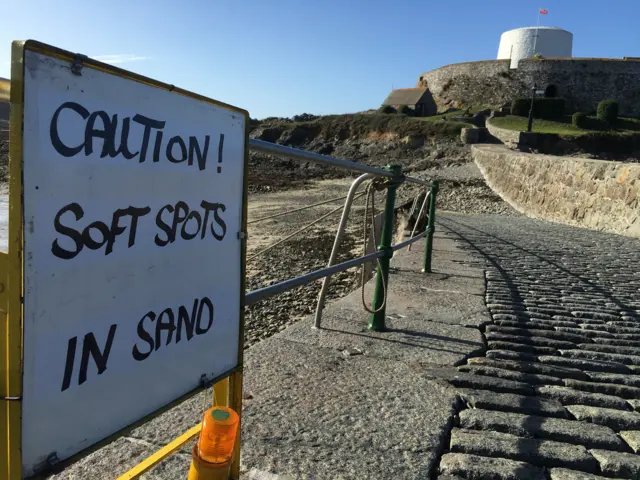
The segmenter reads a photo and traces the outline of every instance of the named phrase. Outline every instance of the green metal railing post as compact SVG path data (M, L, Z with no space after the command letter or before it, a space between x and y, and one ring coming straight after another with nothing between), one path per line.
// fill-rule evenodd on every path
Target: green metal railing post
M389 165L385 168L393 173L394 177L388 180L385 207L383 218L382 231L380 243L378 246L378 251L385 251L386 255L380 258L377 269L376 282L372 308L375 313L372 313L369 321L368 328L373 331L385 331L386 303L389 288L388 284L390 259L393 257L393 251L391 247L394 227L396 189L403 182L402 169L401 165Z
M426 230L427 234L426 239L426 245L425 249L423 273L431 273L431 267L433 243L433 235L435 231L435 218L437 194L439 190L439 180L433 180L430 187L429 209L428 222Z

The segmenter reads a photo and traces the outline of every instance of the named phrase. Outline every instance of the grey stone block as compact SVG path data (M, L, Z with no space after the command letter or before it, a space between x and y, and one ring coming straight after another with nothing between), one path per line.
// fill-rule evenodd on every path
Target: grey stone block
M536 392L542 397L555 399L564 405L583 405L623 410L629 410L628 402L620 398L615 396L581 391L566 387L556 386L541 386L536 388Z
M568 414L562 405L557 400L549 399L543 399L532 396L527 396L512 394L498 394L489 391L467 390L462 390L458 393L468 405L472 408L502 411L560 418L568 418Z
M571 368L553 366L540 363L503 360L497 360L481 357L476 357L468 360L468 364L479 365L485 365L497 368L512 370L520 372L545 375L560 378L574 378L580 380L588 380L589 376L580 370Z
M538 360L538 356L530 353L519 352L515 352L507 350L489 350L486 352L486 356L491 359L509 360L520 361L527 361L534 362Z
M487 340L503 341L528 345L547 347L558 349L568 349L575 348L575 343L570 342L555 340L542 337L533 337L517 336L505 334L501 334L494 332L486 333Z
M589 343L589 340L595 338L614 338L613 334L606 332L598 331L594 330L577 328L565 327L556 327L557 331L582 337L583 341L576 341L576 343Z
M639 453L640 451L640 430L630 430L628 431L620 431L620 435L622 438L629 446L634 452ZM598 448L603 448L602 446Z
M627 399L635 399L640 398L640 388L610 383L587 382L570 379L565 379L564 381L566 386L579 390L616 396Z
M503 458L496 458L456 453L450 453L443 455L440 464L440 472L444 475L450 475L454 478L469 479L498 480L546 480L546 476L543 469L524 462L510 460ZM443 478L442 475L437 478Z
M611 480L606 477L601 476L588 473L580 472L579 471L561 468L553 468L549 470L549 476L550 480Z
M635 375L621 374L612 373L594 372L587 372L588 377L593 381L601 383L605 383L620 384L640 388L640 376Z
M625 339L617 338L594 338L593 341L598 344L612 345L627 346L636 347L640 347L640 341L636 340Z
M593 343L591 344L581 344L577 346L581 349L593 351L607 353L614 353L621 354L636 355L640 356L640 348L636 347L605 345Z
M516 343L502 341L490 340L487 343L489 349L494 350L506 350L525 353L528 353L536 355L553 355L557 354L557 350L555 348L535 346L533 345L524 345Z
M573 416L580 421L586 421L597 424L607 426L617 432L624 430L635 430L640 429L640 414L635 412L624 411L612 409L579 405L571 405L566 407Z
M584 447L555 441L524 438L506 434L484 431L480 432L455 428L452 430L450 448L452 452L456 452L493 457L498 457L525 462L542 467L560 467L571 468L592 473L597 471L597 463Z
M627 402L635 412L640 412L640 400L636 399L628 399Z
M563 385L563 381L559 378L546 375L532 374L492 367L488 366L472 365L457 367L461 371L478 375L491 376L526 383L530 385Z
M573 350L561 350L562 356L571 358L610 362L628 365L633 365L640 366L640 356L628 355L593 351L578 349Z
M631 369L627 366L622 364L610 362L597 361L580 359L568 358L557 356L540 356L538 359L540 362L559 366L580 369L584 371L606 372L615 373L631 373Z
M589 451L599 462L601 471L606 475L613 476L617 478L622 478L635 479L640 478L640 456L629 453L614 452L606 450L595 449Z
M489 430L524 437L529 437L582 445L587 448L598 448L622 451L628 451L627 447L613 431L607 427L570 420L477 409L468 409L459 412L459 426L466 429L481 430Z
M443 380L458 388L464 388L484 390L490 390L495 392L510 393L529 395L534 395L534 390L530 385L520 382L492 377L475 375L458 371L454 369L430 369L425 372L426 378L438 378Z
M580 334L562 331L559 329L564 329L567 327L556 327L556 331L552 331L536 329L531 329L507 327L493 325L487 327L487 332L491 332L502 333L521 336L536 336L577 343L589 343L589 338L580 331ZM580 329L572 329L576 331Z

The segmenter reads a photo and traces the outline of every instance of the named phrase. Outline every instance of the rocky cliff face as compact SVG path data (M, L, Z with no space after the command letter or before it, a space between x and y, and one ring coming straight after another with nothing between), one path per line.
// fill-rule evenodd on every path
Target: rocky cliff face
M390 163L397 163L404 167L405 172L419 171L445 163L449 164L462 163L469 161L469 149L458 140L460 129L465 125L455 122L443 122L435 124L400 115L359 114L316 117L309 121L294 121L290 119L266 119L260 122L253 122L250 136L257 139L376 166L382 167ZM311 180L339 178L349 175L345 171L311 164L275 158L267 155L251 153L249 168L249 185L252 192L275 190L298 187Z

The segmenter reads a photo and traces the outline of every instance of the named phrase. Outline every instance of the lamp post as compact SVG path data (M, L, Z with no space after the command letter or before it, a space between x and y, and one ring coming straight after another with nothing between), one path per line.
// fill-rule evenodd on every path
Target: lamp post
M537 89L535 83L532 88L531 100L530 111L529 110L528 125L527 132L532 132L533 119L533 115L535 99L536 91Z

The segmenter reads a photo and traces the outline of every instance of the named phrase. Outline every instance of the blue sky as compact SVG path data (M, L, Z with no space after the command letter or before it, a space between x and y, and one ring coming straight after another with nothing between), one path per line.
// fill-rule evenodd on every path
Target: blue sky
M119 66L246 109L252 117L287 116L304 112L319 114L352 112L378 107L392 87L413 87L421 72L449 63L496 58L500 33L513 28L535 25L538 7L549 9L549 15L542 17L542 25L562 27L574 33L574 56L599 57L640 56L640 0L446 0L270 0L185 0L181 1L149 0L48 0L5 1L0 38L0 76L9 77L10 40L31 38L114 63Z

